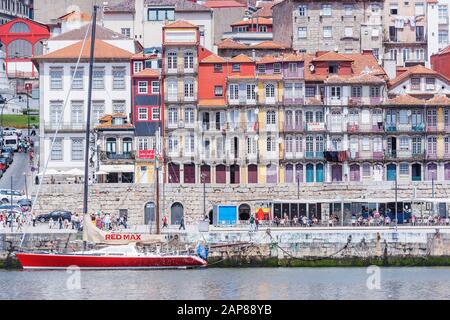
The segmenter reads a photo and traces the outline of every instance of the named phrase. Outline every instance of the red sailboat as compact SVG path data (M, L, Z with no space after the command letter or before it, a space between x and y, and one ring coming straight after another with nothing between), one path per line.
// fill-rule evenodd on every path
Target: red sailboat
M88 179L89 175L88 168L90 132L90 110L92 91L92 76L95 36L96 15L98 6L94 6L92 25L91 46L90 50L89 83L86 130L85 163L84 180L83 241L109 245L101 249L68 253L38 252L17 252L16 256L22 265L24 269L62 269L75 266L84 269L138 269L161 268L182 268L203 267L207 265L207 250L201 243L197 244L196 253L189 253L184 254L174 253L148 252L141 246L136 244L157 243L164 243L164 238L160 235L159 220L159 159L156 157L156 213L157 235L148 234L116 232L104 232L91 223L87 213ZM159 138L159 129L157 134Z

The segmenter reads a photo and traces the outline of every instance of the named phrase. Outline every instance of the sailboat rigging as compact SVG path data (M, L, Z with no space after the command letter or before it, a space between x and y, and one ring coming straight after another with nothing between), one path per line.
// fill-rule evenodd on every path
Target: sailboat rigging
M96 18L98 6L94 6L93 11L91 30L89 66L89 78L85 143L84 166L83 220L83 239L84 247L82 251L70 253L29 253L25 252L15 253L24 269L61 269L75 265L84 269L132 269L201 267L207 265L207 251L202 245L197 245L197 254L166 254L159 252L146 252L137 247L135 244L162 243L164 238L160 233L159 220L159 153L155 160L157 189L156 193L157 201L157 212L156 216L157 230L157 235L148 234L113 232L109 232L101 230L91 223L91 219L88 213L89 180L89 159L91 108L94 57L95 49ZM87 242L110 245L102 249L86 251L85 247Z

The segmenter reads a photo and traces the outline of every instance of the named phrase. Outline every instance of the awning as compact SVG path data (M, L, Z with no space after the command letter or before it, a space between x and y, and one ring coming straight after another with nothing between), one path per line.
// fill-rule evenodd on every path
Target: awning
M99 171L104 171L109 173L112 172L134 172L134 165L100 165Z

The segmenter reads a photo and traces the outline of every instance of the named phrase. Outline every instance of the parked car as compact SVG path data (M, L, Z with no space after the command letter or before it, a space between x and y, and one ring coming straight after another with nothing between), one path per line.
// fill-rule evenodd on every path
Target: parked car
M14 149L11 147L3 146L1 150L2 154L4 152L9 152L13 154L14 154Z
M32 205L32 201L30 199L24 198L19 200L18 199L17 204L20 205L22 207L31 207Z
M1 155L2 158L6 158L8 162L9 166L13 161L13 154L8 152L3 152Z
M3 135L7 136L10 135L14 135L21 136L22 132L22 131L16 128L12 127L6 127L4 128L3 129Z
M72 213L68 211L53 211L51 212L46 214L42 214L37 217L37 220L42 223L48 222L50 219L51 218L55 221L56 221L60 218L58 217L62 217L63 220L67 219L70 223Z
M9 163L7 159L7 158L0 157L0 170L4 171L2 172L7 171L5 170L9 167Z
M11 191L12 193L12 199L13 203L17 203L20 200L25 198L22 192L17 190L4 189L0 189L0 196L1 202L5 203L9 203L11 200Z

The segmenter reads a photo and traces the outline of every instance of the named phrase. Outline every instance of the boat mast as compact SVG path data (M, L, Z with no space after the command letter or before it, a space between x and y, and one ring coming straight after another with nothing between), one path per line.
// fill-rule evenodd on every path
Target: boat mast
M88 195L89 173L89 157L90 135L90 130L91 108L92 86L93 65L94 59L95 36L96 28L96 18L98 6L94 5L93 9L93 13L91 27L91 39L89 67L88 90L87 113L86 133L85 138L85 144L84 167L84 187L83 210L83 215L86 215L88 211ZM84 223L86 223L85 220L87 219L83 219Z

